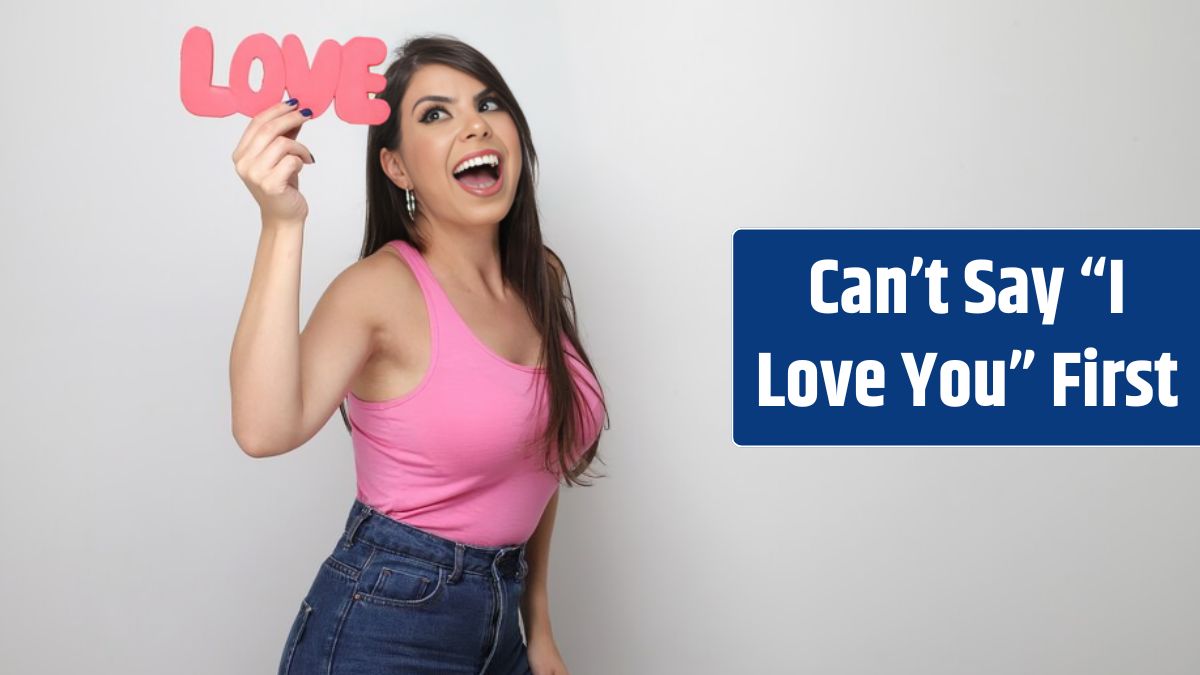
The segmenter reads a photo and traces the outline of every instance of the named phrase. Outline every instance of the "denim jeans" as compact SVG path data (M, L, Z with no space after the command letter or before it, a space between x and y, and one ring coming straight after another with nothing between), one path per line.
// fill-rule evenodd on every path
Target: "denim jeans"
M278 675L357 675L396 674L529 675L527 648L518 625L519 605L528 572L524 543L495 547L478 547L450 540L394 519L355 499L343 532L330 555L321 564L287 634Z

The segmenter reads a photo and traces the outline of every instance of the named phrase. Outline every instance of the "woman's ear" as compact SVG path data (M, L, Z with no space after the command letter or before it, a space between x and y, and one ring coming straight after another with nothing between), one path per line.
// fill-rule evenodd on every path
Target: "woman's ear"
M391 150L387 148L380 148L380 155L381 168L394 184L404 190L408 190L412 189L412 182L408 175L405 167L397 152Z

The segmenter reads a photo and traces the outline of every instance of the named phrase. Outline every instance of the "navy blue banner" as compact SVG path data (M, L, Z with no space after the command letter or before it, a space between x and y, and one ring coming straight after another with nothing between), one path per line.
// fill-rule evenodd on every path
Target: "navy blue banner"
M1200 253L1200 229L740 229L733 234L733 441L742 445L1200 445L1200 422L1191 372L1198 364L1197 302L1200 286L1193 257Z

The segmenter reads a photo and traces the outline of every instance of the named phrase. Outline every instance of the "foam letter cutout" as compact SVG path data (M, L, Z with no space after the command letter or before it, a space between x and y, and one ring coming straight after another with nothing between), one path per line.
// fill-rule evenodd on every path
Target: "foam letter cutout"
M299 99L305 107L311 109L314 118L320 116L334 100L340 73L343 47L333 40L326 40L319 46L310 70L304 48L297 36L289 34L283 38L282 51L286 68L287 89L290 96Z
M238 103L238 111L252 116L281 101L285 86L286 73L279 45L269 36L260 32L245 38L236 49L231 61L229 85ZM260 88L257 92L250 88L249 79L250 69L255 59L262 61L262 79Z
M180 96L185 108L197 116L224 117L236 112L253 116L282 100L284 90L313 112L313 118L321 115L332 103L338 118L353 124L379 124L385 122L391 111L386 101L368 95L382 91L387 82L384 76L370 71L369 67L383 62L387 55L386 45L378 38L354 37L343 46L332 40L322 42L310 67L303 45L295 35L285 35L282 48L268 35L261 33L248 36L238 46L231 61L228 87L213 85L213 43L211 34L202 27L194 26L185 33L181 49ZM262 62L263 76L258 91L251 89L249 81L250 68L255 60Z
M237 111L237 104L231 91L226 87L215 86L211 84L213 71L213 44L211 34L204 28L196 26L189 29L184 37L181 50L180 95L185 108L196 116L225 117Z
M369 66L379 64L386 58L387 48L383 42L375 38L355 37L348 41L342 48L342 69L335 100L335 109L338 116L347 122L365 124L380 124L386 121L390 113L390 106L386 101L369 97L367 93L376 93L383 90L387 80L384 76L370 71Z

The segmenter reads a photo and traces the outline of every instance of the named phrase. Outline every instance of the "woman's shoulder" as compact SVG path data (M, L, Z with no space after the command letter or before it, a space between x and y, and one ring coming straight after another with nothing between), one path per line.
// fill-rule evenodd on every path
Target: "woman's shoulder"
M355 313L377 330L395 330L393 325L397 317L411 316L413 311L423 307L422 293L418 281L406 262L392 245L384 245L374 252L351 263L330 283L328 293L338 301L355 307Z
M392 244L385 244L374 252L352 264L349 269L359 268L355 274L361 279L360 289L375 305L379 306L386 315L395 316L398 311L405 315L415 306L423 303L421 286L408 262Z

